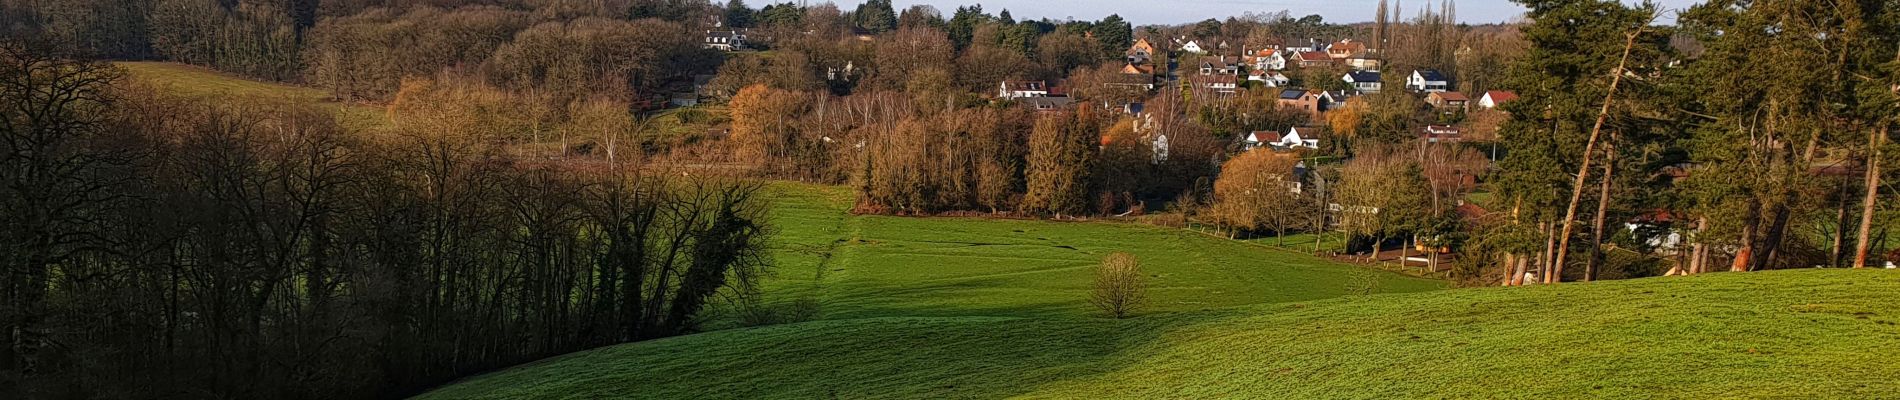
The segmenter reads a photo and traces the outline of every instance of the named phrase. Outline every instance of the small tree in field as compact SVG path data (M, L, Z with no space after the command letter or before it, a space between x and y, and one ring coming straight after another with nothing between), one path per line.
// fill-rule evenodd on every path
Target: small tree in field
M1098 308L1118 319L1128 317L1145 302L1145 288L1137 259L1131 254L1118 252L1107 255L1098 269L1091 301Z

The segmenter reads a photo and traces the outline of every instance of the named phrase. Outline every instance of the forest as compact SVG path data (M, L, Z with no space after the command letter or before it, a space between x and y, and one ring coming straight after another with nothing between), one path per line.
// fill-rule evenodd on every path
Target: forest
M1117 14L1094 20L1027 19L979 6L894 8L889 0L847 5L664 0L0 0L0 325L0 398L390 398L407 396L473 374L599 346L693 333L719 317L766 325L784 319L756 301L760 277L771 273L771 180L849 186L855 214L1136 222L1249 238L1310 234L1345 238L1329 255L1373 264L1423 256L1429 271L1466 286L1507 286L1810 267L1875 268L1898 261L1894 126L1900 113L1900 4L1885 1L1711 0L1680 10L1608 0L1514 0L1529 11L1520 20L1491 24L1461 23L1451 0L1411 9L1382 2L1366 23L1249 9L1191 24L1136 26ZM318 88L334 102L379 110L365 128L319 106L273 99L202 101L132 79L114 61L182 62L238 77ZM1407 90L1428 71L1447 83L1443 88ZM1274 144L1297 132L1311 143Z

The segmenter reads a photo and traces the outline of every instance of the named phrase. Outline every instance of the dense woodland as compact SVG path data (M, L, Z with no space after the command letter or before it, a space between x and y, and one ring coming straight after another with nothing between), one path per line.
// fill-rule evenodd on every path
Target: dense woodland
M587 348L692 332L719 314L749 323L781 322L780 311L753 304L755 278L768 272L769 202L757 178L819 181L856 188L858 213L1137 220L1247 236L1344 231L1348 252L1372 259L1402 247L1455 256L1448 276L1468 285L1510 285L1781 268L1877 266L1893 259L1895 116L1900 114L1900 4L1888 1L1714 0L1680 11L1601 0L1518 0L1530 10L1522 22L1461 25L1451 3L1378 8L1373 23L1339 24L1314 16L1253 12L1177 26L1134 26L1115 14L1091 21L1030 20L979 7L894 9L888 0L846 6L662 0L0 0L0 145L0 318L8 342L0 351L0 398L327 398L400 397L469 374ZM1388 90L1353 95L1322 115L1287 106L1279 88L1248 81L1229 94L1198 84L1192 70L1210 57L1343 39L1375 43ZM348 128L324 107L258 99L209 102L181 98L128 79L112 60L173 60L245 77L319 87L339 102L383 107L387 122L374 128ZM1397 87L1417 68L1441 71L1461 93L1516 92L1500 109L1444 111ZM1000 81L1060 82L1071 104L1044 111L996 95ZM1288 66L1292 86L1345 93L1345 66ZM1317 148L1282 151L1245 145L1249 132L1322 131ZM710 31L747 31L751 49L727 53L703 45ZM1468 140L1437 144L1421 139L1421 128L1459 126ZM1164 47L1152 60L1130 61L1127 51L1140 39ZM1227 46L1197 55L1175 49L1180 38ZM698 91L698 105L668 111L671 94ZM1128 85L1129 69L1143 70L1148 85Z

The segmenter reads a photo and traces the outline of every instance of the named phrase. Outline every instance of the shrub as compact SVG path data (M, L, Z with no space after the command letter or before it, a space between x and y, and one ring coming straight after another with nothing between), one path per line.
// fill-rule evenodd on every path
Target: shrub
M1141 271L1136 257L1130 254L1118 252L1107 255L1098 269L1091 300L1092 304L1117 319L1125 318L1131 315L1144 303L1146 295Z

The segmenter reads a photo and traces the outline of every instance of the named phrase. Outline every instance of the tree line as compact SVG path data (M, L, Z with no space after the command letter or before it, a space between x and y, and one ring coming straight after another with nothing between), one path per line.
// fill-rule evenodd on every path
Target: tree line
M627 162L551 163L508 155L466 104L426 95L393 105L391 131L376 135L342 129L327 109L262 100L209 103L178 99L129 83L110 65L52 57L52 51L9 46L0 51L0 243L0 318L8 343L0 349L0 396L11 398L350 398L403 396L473 373L593 347L692 332L719 310L749 314L740 320L769 320L769 309L747 306L769 260L764 244L772 231L764 214L768 201L756 182L698 174L679 174Z

